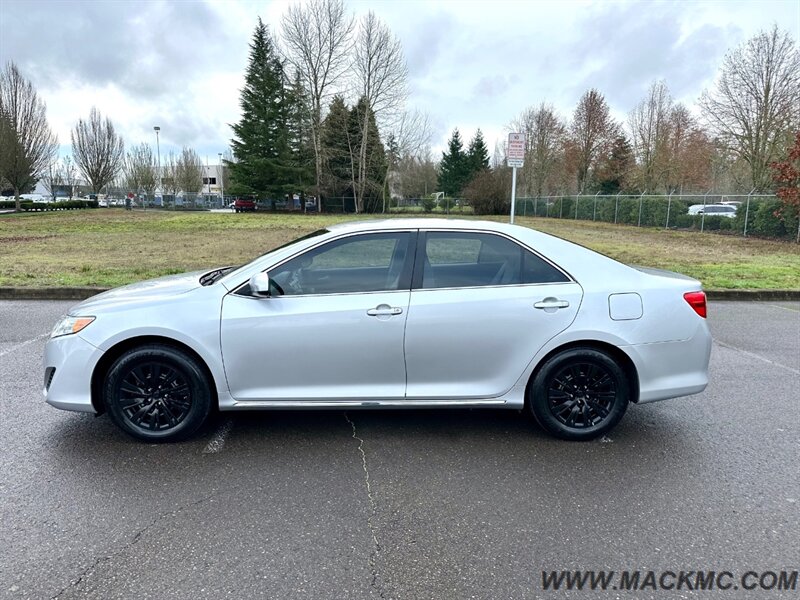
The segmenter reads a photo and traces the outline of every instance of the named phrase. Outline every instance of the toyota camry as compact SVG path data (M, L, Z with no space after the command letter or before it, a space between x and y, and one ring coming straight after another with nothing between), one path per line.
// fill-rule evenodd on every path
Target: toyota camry
M711 340L706 321L706 298L698 281L675 273L628 266L572 243L525 227L490 222L422 219L401 219L332 225L265 254L245 265L166 277L114 289L77 304L54 328L44 353L44 398L57 409L107 414L123 431L145 441L173 441L188 438L204 424L213 410L419 408L478 407L526 410L549 433L568 440L590 440L611 430L631 405L700 393L706 387Z

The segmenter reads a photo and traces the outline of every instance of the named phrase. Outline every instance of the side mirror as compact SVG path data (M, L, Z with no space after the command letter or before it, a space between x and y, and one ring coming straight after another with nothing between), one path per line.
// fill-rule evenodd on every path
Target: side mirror
M251 291L254 295L261 297L268 297L271 295L270 290L270 280L268 274L265 272L260 272L255 274L250 278L249 283Z

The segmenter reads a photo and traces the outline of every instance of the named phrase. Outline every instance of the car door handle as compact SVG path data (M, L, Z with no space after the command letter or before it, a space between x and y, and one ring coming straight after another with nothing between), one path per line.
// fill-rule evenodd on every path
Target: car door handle
M549 298L542 299L542 301L534 303L534 308L539 309L556 309L565 308L569 307L569 302L555 298Z
M381 305L375 308L367 310L367 314L370 316L389 316L402 314L403 309L399 307L390 307L386 305Z

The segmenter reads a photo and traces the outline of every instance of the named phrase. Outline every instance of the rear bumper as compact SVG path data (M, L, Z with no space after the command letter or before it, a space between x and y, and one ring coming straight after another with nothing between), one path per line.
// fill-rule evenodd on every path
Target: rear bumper
M704 391L708 383L708 370L712 339L706 322L702 320L699 324L693 336L686 340L680 341L623 346L622 348L633 361L639 376L640 391L638 402L644 403L691 395Z
M96 413L91 401L91 375L103 352L77 335L69 335L48 340L45 347L44 358L45 378L43 392L46 403L63 410Z

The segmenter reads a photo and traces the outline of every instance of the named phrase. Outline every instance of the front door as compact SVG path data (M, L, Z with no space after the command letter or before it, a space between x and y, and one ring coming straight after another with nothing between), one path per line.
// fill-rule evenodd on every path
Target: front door
M401 399L404 395L406 379L403 339L410 294L410 269L415 235L410 232L360 234L334 240L291 259L269 271L273 292L270 297L258 298L243 292L228 295L223 302L221 333L223 360L231 395L238 401L361 400Z

